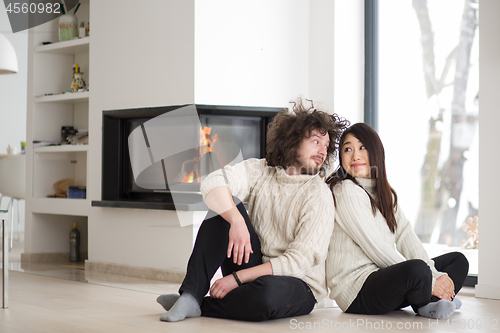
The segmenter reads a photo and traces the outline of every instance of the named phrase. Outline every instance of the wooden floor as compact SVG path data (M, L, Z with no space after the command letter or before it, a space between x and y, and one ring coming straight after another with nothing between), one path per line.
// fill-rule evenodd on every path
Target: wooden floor
M10 297L8 309L0 309L0 333L27 332L121 332L197 332L263 332L322 331L345 330L360 332L385 332L389 331L422 332L499 332L500 308L500 301L481 299L473 297L473 288L467 288L460 296L464 304L462 308L450 317L449 321L436 321L417 316L409 309L398 311L382 316L367 316L344 314L337 308L323 306L316 309L309 315L295 318L269 321L261 323L251 323L208 318L190 318L178 323L166 323L158 320L163 310L155 301L158 294L157 289L167 292L175 292L177 285L127 277L107 275L94 276L84 281L72 281L65 278L48 276L46 271L19 272L10 271ZM78 280L83 270L73 275L74 280ZM490 328L478 328L488 324Z
M21 265L19 261L23 246L22 242L14 242L14 247L10 254L10 270L9 309L0 309L0 333L35 332L60 333L75 332L117 332L122 333L135 332L230 333L270 332L275 333L304 331L311 332L346 331L355 332L500 332L500 301L474 298L474 288L464 288L458 295L464 306L447 320L430 320L416 315L409 308L381 316L368 316L345 314L329 300L324 300L307 316L256 323L251 323L200 317L187 319L178 323L160 322L159 317L165 311L156 301L157 295L165 293L176 293L180 285L166 282L84 271L80 265Z

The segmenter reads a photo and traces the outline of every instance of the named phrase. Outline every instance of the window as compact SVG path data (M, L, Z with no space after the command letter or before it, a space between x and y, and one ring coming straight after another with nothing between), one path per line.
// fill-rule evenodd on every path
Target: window
M478 91L479 87L478 44L478 0L378 0L378 9L371 11L378 21L378 46L376 52L378 74L373 87L366 87L377 94L377 107L368 109L378 109L378 131L384 143L389 181L396 190L401 204L416 233L432 256L455 250L461 251L468 257L470 264L469 274L477 274L477 251L465 249L463 242L473 247L474 226L466 232L462 225L478 214ZM369 34L364 38L371 38Z

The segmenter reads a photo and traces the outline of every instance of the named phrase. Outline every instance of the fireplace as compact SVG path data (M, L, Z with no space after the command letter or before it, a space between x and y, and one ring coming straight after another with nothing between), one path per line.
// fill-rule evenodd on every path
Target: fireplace
M102 201L93 201L92 206L109 207L179 210L204 210L200 189L201 182L207 174L227 164L233 164L252 157L261 158L265 156L265 142L267 126L281 108L199 105L174 106L103 111L102 164Z

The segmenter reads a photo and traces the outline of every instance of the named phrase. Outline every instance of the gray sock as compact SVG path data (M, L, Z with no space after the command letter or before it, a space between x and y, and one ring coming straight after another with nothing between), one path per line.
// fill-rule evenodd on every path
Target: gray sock
M436 319L444 319L450 316L454 312L456 308L455 304L451 301L441 299L436 302L432 302L422 307L418 308L418 312L421 316Z
M191 293L184 292L175 303L168 312L161 315L160 320L165 321L173 322L180 321L186 318L193 317L199 317L201 314L201 310L197 300Z
M181 296L178 294L163 294L165 295L161 295L157 298L157 302L167 311L169 311L179 298Z
M455 303L456 309L456 310L460 309L462 305L462 303L459 299L455 297L452 301L454 305Z

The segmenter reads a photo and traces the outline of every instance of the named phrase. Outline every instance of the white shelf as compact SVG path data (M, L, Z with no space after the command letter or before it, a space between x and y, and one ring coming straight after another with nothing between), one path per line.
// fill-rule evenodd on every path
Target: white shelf
M74 104L88 102L90 93L87 91L85 92L81 92L67 93L58 95L42 96L34 97L34 103L70 103Z
M88 216L88 211L91 205L89 199L80 199L58 198L34 198L30 200L32 213L63 215L84 216Z
M40 53L48 53L69 54L73 54L88 53L89 49L90 37L86 37L84 38L67 41L55 43L44 45L40 45L35 47L35 52Z
M61 145L59 146L48 146L34 147L34 153L56 153L75 152L85 152L89 149L88 145Z

